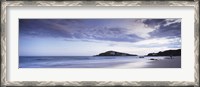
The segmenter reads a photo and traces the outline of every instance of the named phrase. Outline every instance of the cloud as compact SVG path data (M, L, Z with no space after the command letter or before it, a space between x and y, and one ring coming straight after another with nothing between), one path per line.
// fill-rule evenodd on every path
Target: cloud
M166 24L164 24L164 26L168 26L175 23L181 23L181 19L180 18L178 19L166 19Z
M110 46L112 47L115 46L117 45L112 43L107 46Z
M61 24L57 24L57 21L59 20L53 20L53 21L46 19L19 19L19 28L20 36L24 36L39 37L71 37L70 31L69 33L66 28L67 27L65 27Z
M150 27L155 28L157 26L161 25L166 24L166 19L147 19L143 21L143 23Z
M159 27L159 29L155 30L155 31L150 33L151 36L154 37L181 37L181 23L172 23L172 24L164 26L164 25Z
M181 20L179 19L19 19L19 27L20 37L33 37L42 38L46 37L59 38L71 39L98 40L105 41L124 42L136 42L144 40L149 39L160 37L180 37L181 30Z
M155 38L141 41L134 43L134 46L139 47L165 47L176 48L180 48L181 46L181 38L176 37L172 38L169 38L164 37L160 38Z
M155 28L150 27L143 23L143 21L146 19L134 19L136 20L132 20L128 22L124 22L126 23L122 26L125 27L127 29L125 33L128 34L133 34L141 38L145 39L150 38L150 37L149 33L155 30Z
M122 28L119 26L117 26L117 25L119 21L113 24L113 20L110 21L111 23L109 24L105 24L110 22L108 21L110 20L100 20L102 21L94 20L80 20L76 19L72 20L68 20L68 19L64 21L65 20L45 19L21 19L19 20L20 24L19 26L20 28L20 35L22 36L41 37L52 37L56 38L58 37L76 39L89 39L102 40L119 41L123 41L132 42L140 40L141 38L134 34L127 34L126 28Z
M155 30L151 32L149 32L149 34L152 38L161 37L181 37L181 19L179 18L180 19L176 18L178 19L159 19L155 20L151 19L144 20L144 23L149 26L153 28L155 28Z

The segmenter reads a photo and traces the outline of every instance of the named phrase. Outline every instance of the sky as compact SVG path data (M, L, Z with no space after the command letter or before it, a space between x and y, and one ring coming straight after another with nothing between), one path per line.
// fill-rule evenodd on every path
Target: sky
M162 51L172 49L181 49L181 18L152 19L140 19L128 18L126 19L19 19L19 55L22 56L91 56L96 55L100 53L112 50L113 51L123 52L131 54L143 55L147 55L149 53Z

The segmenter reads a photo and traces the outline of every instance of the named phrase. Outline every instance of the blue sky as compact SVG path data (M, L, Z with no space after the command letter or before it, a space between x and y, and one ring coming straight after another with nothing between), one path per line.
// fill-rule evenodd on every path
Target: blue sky
M98 54L107 51L111 50L133 54L144 55L148 54L148 53L171 49L177 49L181 48L181 19L176 18L156 19L135 19L130 19L19 19L19 55L22 56L90 56Z

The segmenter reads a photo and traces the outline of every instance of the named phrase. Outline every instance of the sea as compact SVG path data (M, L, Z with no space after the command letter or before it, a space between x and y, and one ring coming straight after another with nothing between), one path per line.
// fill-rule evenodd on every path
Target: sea
M122 66L129 63L135 63L137 65L141 65L146 63L147 62L151 61L150 59L155 57L149 57L139 58L139 56L19 56L19 68L111 68L115 67L116 68L118 66ZM157 60L158 59L163 59L166 57L156 57Z

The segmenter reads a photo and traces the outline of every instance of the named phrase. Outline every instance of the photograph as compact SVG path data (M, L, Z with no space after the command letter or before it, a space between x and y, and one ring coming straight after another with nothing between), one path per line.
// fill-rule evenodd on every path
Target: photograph
M181 68L181 18L120 18L82 18L76 19L19 19L19 59L19 68L112 68L124 69L139 68Z

